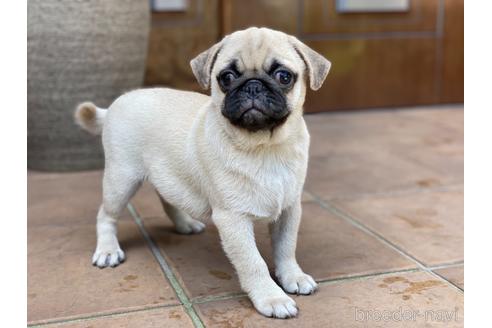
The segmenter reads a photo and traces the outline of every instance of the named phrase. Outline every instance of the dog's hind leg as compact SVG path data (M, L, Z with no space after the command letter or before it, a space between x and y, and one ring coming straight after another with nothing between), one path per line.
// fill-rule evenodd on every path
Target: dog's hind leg
M181 234L194 234L202 232L205 228L205 224L199 221L192 218L186 213L180 210L169 203L161 196L159 195L160 200L164 210L167 215L173 222L175 226L176 231Z
M103 203L100 207L97 217L97 245L96 250L92 258L92 263L100 268L109 266L114 267L124 261L125 255L120 247L117 236L117 222L118 218L130 199L135 193L140 185L141 179L136 175L129 174L128 171L114 167L107 167L104 172L103 185Z

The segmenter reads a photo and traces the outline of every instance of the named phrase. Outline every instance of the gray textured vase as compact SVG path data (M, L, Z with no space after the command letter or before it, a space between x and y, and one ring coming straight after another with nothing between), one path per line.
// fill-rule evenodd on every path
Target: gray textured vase
M93 169L103 167L103 158L100 138L89 135L76 127L73 118L73 112L77 104L83 101L90 100L100 107L106 107L121 93L141 86L144 75L150 19L150 12L148 0L28 0L27 55L28 150L27 154L28 168L40 170L59 171Z

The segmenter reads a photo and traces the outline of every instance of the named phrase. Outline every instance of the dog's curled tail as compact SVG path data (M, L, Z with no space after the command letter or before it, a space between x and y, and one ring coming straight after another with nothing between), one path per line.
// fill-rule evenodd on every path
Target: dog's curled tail
M97 135L101 134L105 117L106 117L107 111L108 110L96 107L93 103L89 102L85 102L78 105L75 111L74 115L76 123L85 130L92 134Z

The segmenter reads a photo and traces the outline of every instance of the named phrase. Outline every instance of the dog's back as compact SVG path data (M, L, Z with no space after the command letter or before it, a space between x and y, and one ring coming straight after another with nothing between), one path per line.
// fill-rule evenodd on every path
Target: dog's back
M200 107L209 101L210 97L199 93L165 88L152 88L135 90L122 95L113 102L108 109L99 108L92 103L86 102L79 105L75 113L75 120L83 129L95 135L102 134L103 143L106 157L123 156L127 160L142 153L142 145L146 148L158 148L158 151L167 153L171 158L175 152L183 149L189 132ZM172 141L164 135L173 135L174 137ZM162 133L163 129L167 133Z
M140 89L128 92L119 97L112 103L108 109L99 108L91 102L85 102L80 104L75 111L75 120L77 124L90 133L97 135L102 133L106 126L113 126L124 125L129 119L132 123L132 126L139 125L138 122L146 126L159 124L161 128L172 128L183 126L191 123L199 108L208 101L210 97L201 93L164 88L150 88L148 89Z

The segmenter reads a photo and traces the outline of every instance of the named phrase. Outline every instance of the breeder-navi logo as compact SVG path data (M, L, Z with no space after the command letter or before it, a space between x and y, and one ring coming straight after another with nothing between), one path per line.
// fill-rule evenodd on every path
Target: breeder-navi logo
M420 321L422 320L426 322L445 322L458 321L458 309L451 310L438 309L440 310L425 310L425 311L410 309L404 309L401 307L395 310L368 310L355 307L354 314L355 321L362 322L367 322L371 321L376 322L383 322Z

